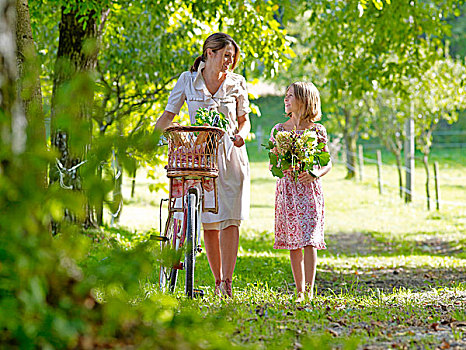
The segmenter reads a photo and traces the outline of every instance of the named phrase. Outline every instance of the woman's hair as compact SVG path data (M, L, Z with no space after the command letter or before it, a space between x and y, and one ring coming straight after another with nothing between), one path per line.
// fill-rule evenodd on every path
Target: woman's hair
M232 70L235 68L238 62L240 54L240 49L238 45L230 35L223 33L214 33L208 37L205 41L203 45L203 53L201 56L197 57L194 63L190 69L191 72L194 72L198 70L199 65L201 61L206 61L207 57L207 49L211 49L214 53L215 52L224 48L230 44L234 46L235 50L234 61L233 59Z
M288 92L291 87L293 87L295 99L296 99L298 103L299 117L301 120L305 120L313 122L317 121L321 119L321 106L320 95L318 90L314 84L310 82L295 82L288 86L286 92ZM290 112L287 117L291 117Z

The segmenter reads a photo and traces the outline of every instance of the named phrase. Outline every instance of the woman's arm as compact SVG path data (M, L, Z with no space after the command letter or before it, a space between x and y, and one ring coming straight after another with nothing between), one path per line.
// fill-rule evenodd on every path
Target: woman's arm
M166 129L168 127L172 125L172 122L176 114L165 110L162 115L157 121L155 125L155 130L159 130L162 131Z
M245 144L245 140L250 132L251 126L249 118L249 114L245 114L237 117L238 125L238 131L236 135L234 135L235 139L233 142L236 147L240 147L244 145Z

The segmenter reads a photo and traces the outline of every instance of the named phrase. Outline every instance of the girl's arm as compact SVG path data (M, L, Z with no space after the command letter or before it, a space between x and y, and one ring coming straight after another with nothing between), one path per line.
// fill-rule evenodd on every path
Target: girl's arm
M321 177L328 173L331 169L332 168L332 164L331 159L328 164L322 167L313 170L313 173L319 177ZM323 151L328 152L329 152L328 146L326 145L323 149ZM314 179L316 179L315 177Z
M328 173L331 169L332 168L332 164L331 159L328 164L322 167L318 168L315 168L312 172L318 177L315 177L310 174L306 172L299 173L298 180L304 184L308 184L314 181ZM329 152L328 146L326 145L323 149L323 151L328 152Z

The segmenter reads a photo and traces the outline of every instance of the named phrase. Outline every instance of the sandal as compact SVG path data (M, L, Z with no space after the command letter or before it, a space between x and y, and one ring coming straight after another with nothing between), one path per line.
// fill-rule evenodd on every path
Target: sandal
M232 296L232 282L231 280L227 278L228 279L223 280L220 288L222 292L222 294L226 296L231 298Z
M220 280L215 280L215 285L214 294L217 295L221 295L223 294L221 286L222 281Z

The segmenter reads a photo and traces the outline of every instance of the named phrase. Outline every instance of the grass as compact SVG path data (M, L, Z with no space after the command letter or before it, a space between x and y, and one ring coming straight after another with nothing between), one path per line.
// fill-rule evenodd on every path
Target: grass
M212 317L226 321L227 326L218 327L217 335L228 339L231 345L240 347L290 349L303 348L380 349L393 348L458 349L466 347L466 254L464 249L466 241L466 187L461 179L466 169L463 162L454 162L455 157L441 164L441 198L450 202L442 204L440 211L426 211L423 195L424 182L422 169L416 172L415 201L407 206L397 195L396 169L389 164L383 167L383 176L386 186L385 195L379 195L375 179L376 169L373 164L366 164L366 176L363 182L344 180L345 170L339 163L323 180L326 208L326 241L329 249L319 251L315 298L302 304L295 304L293 280L287 251L273 250L274 202L275 181L268 172L267 163L257 158L251 165L252 185L251 218L242 225L237 265L233 281L235 297L231 300L223 300L213 295L213 281L204 252L198 256L196 270L196 285L206 290L206 297L200 300L186 300L180 287L175 296L180 313L186 308L197 308L201 317ZM147 231L159 226L158 202L164 193L151 193L147 190L148 182L141 172L137 180L136 197L128 201L123 211L119 227L108 229L105 234L114 244L129 249L148 235ZM157 286L153 277L144 285L146 295L157 294ZM98 247L92 254L100 259L105 255ZM125 182L124 197L129 198L129 182Z

